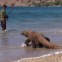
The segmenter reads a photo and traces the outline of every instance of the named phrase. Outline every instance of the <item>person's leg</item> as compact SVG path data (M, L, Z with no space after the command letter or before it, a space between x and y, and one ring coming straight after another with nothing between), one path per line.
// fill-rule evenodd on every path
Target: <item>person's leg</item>
M6 20L2 21L1 20L1 24L2 30L6 30Z

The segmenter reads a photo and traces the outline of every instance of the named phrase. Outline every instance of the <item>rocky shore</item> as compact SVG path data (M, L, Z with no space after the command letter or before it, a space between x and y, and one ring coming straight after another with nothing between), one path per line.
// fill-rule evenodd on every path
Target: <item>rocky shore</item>
M9 7L12 3L15 3L15 6L55 6L55 5L61 5L62 6L62 0L0 0L0 5L2 5L3 3L6 3ZM15 2L16 2L16 3Z

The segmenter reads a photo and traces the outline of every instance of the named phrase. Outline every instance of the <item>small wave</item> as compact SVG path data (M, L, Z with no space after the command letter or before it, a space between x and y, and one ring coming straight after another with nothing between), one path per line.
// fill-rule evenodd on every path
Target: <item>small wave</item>
M17 32L17 30L15 29L8 29L10 30L0 31L1 35L3 33L13 32Z
M25 62L37 59L44 57L47 57L55 54L56 55L60 54L61 52L62 54L62 51L57 51L57 52L46 54L48 55L44 55L37 57L25 58L15 61L10 61L13 62L24 62L27 61Z
M6 48L12 49L15 48L21 48L26 47L26 44L23 43L19 46L11 46L1 47L0 45L0 48L3 48L1 49Z
M26 47L26 44L23 43L19 46L12 47L10 46L7 48L21 48Z
M18 47L25 47L27 45L23 43L22 42L21 46Z
M21 48L26 47L26 44L22 43L20 46L12 47L8 47L11 48Z
M47 30L49 31L45 30L40 33L44 33L55 34L62 34L62 30Z

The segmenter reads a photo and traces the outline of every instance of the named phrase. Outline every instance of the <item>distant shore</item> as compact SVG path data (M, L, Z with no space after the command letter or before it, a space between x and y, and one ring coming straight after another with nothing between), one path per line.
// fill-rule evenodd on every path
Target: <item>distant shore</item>
M52 3L52 0L48 2L48 0L43 2L42 1L38 1L34 0L36 1L30 0L31 1L26 0L24 1L18 0L12 1L14 0L10 0L5 2L4 0L4 2L0 1L0 6L5 3L6 4L8 5L6 6L11 6L12 3L15 3L14 7L15 6L28 6L33 7L40 6L38 7L45 6L49 6L47 7L54 6L52 7L57 6L59 7L62 6L62 1L53 1Z
M56 5L50 6L32 6L34 5L28 6L19 6L15 5L14 7L58 7L62 7L61 5L57 5L57 6ZM8 5L7 5L7 7L12 7ZM0 6L1 8L1 4Z

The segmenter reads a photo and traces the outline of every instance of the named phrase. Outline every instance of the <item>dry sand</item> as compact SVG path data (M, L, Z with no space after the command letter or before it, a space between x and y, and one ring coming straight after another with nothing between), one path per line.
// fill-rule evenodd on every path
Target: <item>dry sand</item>
M26 58L15 61L11 61L14 62L62 62L62 51L58 51L60 52L56 52L51 54L43 55L38 57Z

